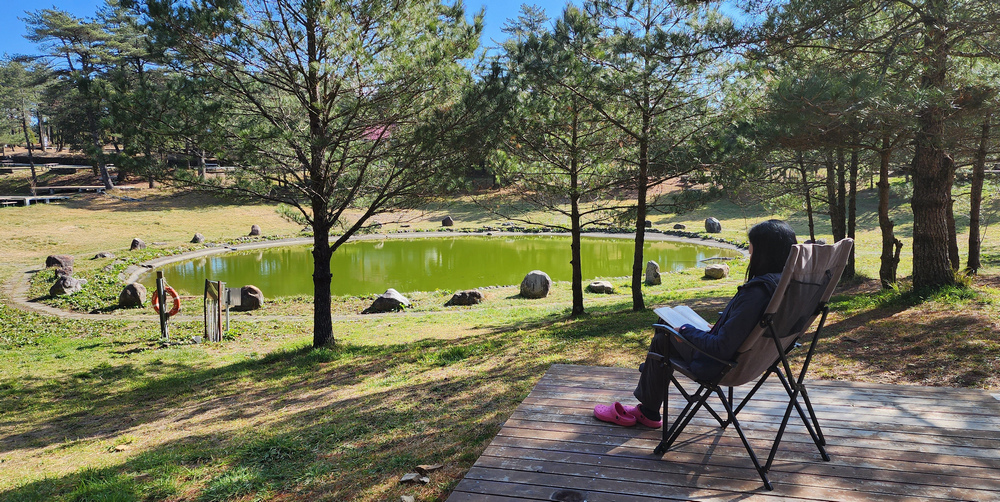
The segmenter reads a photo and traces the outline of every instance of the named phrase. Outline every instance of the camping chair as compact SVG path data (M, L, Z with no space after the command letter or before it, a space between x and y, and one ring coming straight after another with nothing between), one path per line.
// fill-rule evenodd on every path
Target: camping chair
M653 452L658 455L664 455L702 406L717 420L724 430L731 423L738 434L766 488L773 489L767 475L793 410L797 412L824 460L831 460L823 447L826 443L803 381L829 310L827 304L844 270L853 242L849 237L831 245L803 244L794 245L785 264L779 283L758 325L754 328L731 361L725 361L701 352L670 327L663 324L655 324L654 329L665 330L679 342L687 344L700 353L723 364L719 373L710 379L697 379L683 361L670 355L658 356L667 367L670 383L665 387L663 439ZM736 416L754 396L771 374L777 375L788 395L789 401L766 462L762 467ZM798 375L794 373L786 355L796 347L818 315L821 319L814 333ZM671 383L688 402L668 430L666 415ZM734 409L733 388L748 383L755 379L759 380ZM675 370L700 385L695 393L688 393L674 375ZM708 404L707 400L712 393L718 396L725 410L725 419ZM722 391L728 387L728 395Z

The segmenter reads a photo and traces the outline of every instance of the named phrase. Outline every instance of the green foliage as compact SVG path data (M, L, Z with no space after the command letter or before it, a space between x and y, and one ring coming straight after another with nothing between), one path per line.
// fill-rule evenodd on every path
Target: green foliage
M254 470L248 467L241 466L226 471L211 480L199 500L209 501L226 500L241 498L249 494L264 490L267 482ZM251 500L259 500L257 497Z
M69 495L68 500L75 502L131 502L143 500L143 496L140 496L138 484L132 476L116 472L111 469L86 469L80 475L75 488Z
M303 225L308 225L308 219L300 211L285 204L279 204L274 210L284 219L291 222Z
M70 295L51 297L48 292L57 277L55 269L44 270L32 276L29 294L34 298L38 298L53 306L78 311L98 313L116 310L118 299L124 285L120 277L129 267L159 256L166 256L183 252L187 248L173 248L175 249L158 250L152 249L132 251L101 267L102 262L96 263L76 264L79 269L74 271L74 278L88 280L81 291Z
M125 328L123 322L111 321L104 325L87 322L68 322L35 313L30 313L4 305L0 305L0 351L26 347L44 345L68 334L81 338L98 337L108 331Z
M884 289L877 292L835 297L830 302L831 309L838 312L853 313L875 309L909 308L926 303L941 303L956 306L966 305L971 302L984 301L984 297L974 289L964 285L955 285L937 288L925 288L920 290L904 289Z

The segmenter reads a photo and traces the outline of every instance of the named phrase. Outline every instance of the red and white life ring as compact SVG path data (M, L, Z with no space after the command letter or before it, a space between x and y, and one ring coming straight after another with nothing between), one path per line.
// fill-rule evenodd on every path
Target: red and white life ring
M164 290L172 299L172 308L166 313L167 317L171 317L178 313L180 309L180 299L178 294L172 287L168 286ZM160 313L159 294L153 293L152 307L156 313Z

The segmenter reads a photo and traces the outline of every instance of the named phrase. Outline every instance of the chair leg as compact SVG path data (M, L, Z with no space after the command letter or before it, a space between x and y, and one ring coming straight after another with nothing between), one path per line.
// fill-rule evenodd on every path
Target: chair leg
M714 417L723 429L725 428L727 423L709 404L706 399L703 403L703 407ZM674 377L672 380L673 385L677 388L680 394L690 403L698 398L693 394L689 394ZM699 384L699 388L696 394L700 393L702 389L708 389L703 384Z
M825 446L826 442L816 415L808 395L807 390L803 385L800 392L805 403L814 426L819 445ZM829 460L829 459L824 450L823 454L824 460Z
M713 389L700 384L698 391L693 394L688 394L681 389L681 393L688 399L686 405L669 428L666 427L667 419L667 396L664 396L664 410L663 414L664 424L663 438L654 450L654 454L661 456L665 454L697 413L702 406L711 409L707 404L707 400L712 394L714 389L726 411L727 419L723 425L732 424L736 430L746 450L766 489L774 490L767 476L767 468L761 466L760 462L741 428L731 403L731 399L727 399L725 394L721 388L717 386ZM789 411L786 415L791 415Z
M664 425L664 431L662 440L654 450L654 454L663 455L670 447L687 425L697 413L700 408L712 393L702 385L695 394L691 395L686 406L680 413L668 430Z
M744 433L732 408L731 404L727 401L725 396L721 389L716 388L719 397L727 411L732 421L733 426L737 432L754 466L762 480L765 488L768 490L774 490L766 474L768 468L762 467L756 455Z
M821 434L817 418L805 392L805 386L798 385L793 389L783 374L779 370L777 374L789 397L789 401L780 426L769 454L765 466L765 470L769 470L772 464L791 415L793 408L797 411L804 425L809 433L824 461L829 461L830 458L824 447L825 441ZM800 390L811 415L806 415L799 402ZM814 424L817 429L813 428Z

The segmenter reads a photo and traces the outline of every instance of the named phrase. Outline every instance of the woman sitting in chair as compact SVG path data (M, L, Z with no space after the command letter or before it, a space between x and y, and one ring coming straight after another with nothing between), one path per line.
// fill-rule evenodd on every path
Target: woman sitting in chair
M777 286L781 272L796 238L794 231L785 221L771 219L753 226L748 233L750 261L747 270L747 280L739 289L712 328L706 332L686 323L678 330L689 342L700 350L719 359L730 360L761 318ZM634 395L640 401L638 406L623 405L617 402L610 405L597 405L594 410L595 417L603 421L629 426L639 423L656 429L662 425L660 411L665 389L669 383L667 370L656 355L669 354L686 362L695 376L709 378L721 371L723 366L662 331L656 330L645 362L639 366L640 376Z

